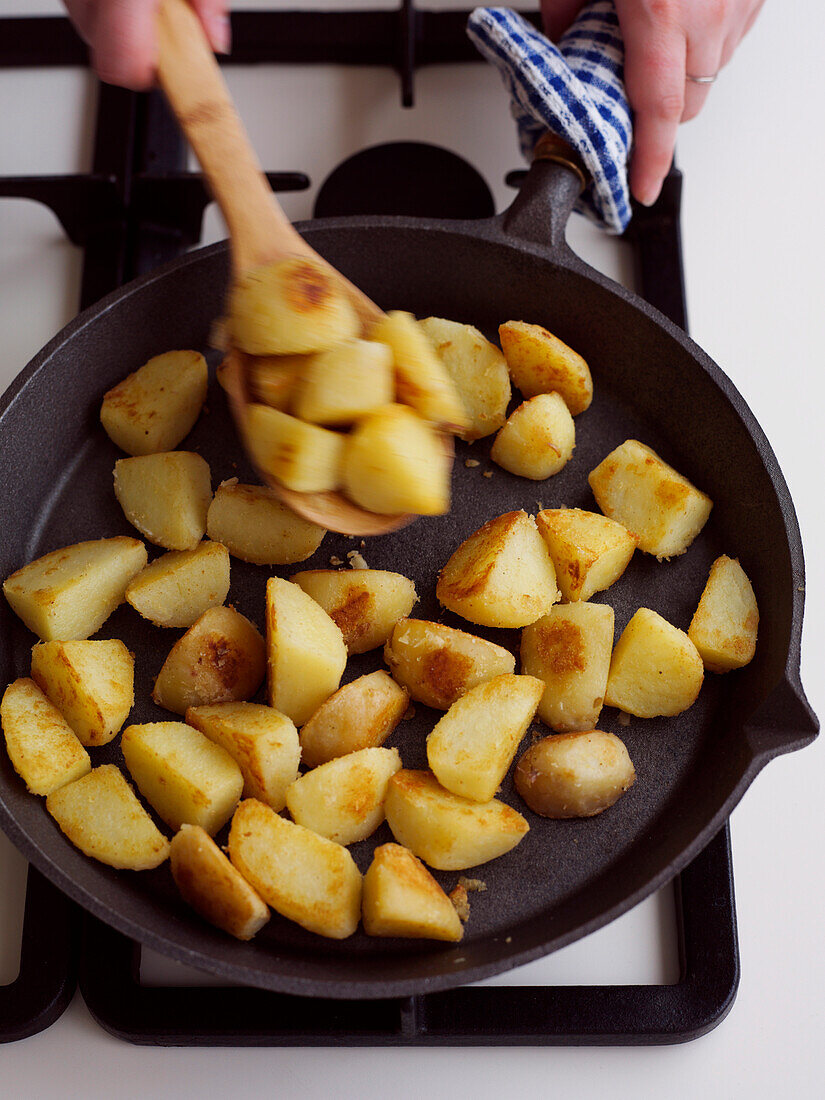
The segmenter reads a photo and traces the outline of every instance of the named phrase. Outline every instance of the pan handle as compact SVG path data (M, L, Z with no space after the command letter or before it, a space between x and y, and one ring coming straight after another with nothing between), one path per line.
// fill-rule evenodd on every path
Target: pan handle
M569 143L557 135L547 131L536 144L532 164L515 200L503 216L502 227L506 235L526 241L537 243L557 252L567 251L566 238L566 226L574 205L588 181L587 170L580 156Z

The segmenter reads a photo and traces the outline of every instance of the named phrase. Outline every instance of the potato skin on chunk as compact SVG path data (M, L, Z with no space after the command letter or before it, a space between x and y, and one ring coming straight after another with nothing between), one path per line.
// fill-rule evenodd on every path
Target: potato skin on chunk
M595 816L612 805L635 782L635 770L623 742L613 734L597 730L589 730L546 737L532 745L521 757L515 771L515 787L532 811L549 818L570 818Z

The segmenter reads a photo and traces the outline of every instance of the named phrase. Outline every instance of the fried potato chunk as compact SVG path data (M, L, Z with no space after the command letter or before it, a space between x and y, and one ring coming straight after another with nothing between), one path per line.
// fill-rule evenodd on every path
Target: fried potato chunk
M362 907L364 929L368 935L391 937L426 938L455 942L460 941L463 935L462 924L452 903L436 881L420 861L407 849L397 844L387 843L375 849L373 860L364 877Z
M248 360L247 375L250 392L254 400L285 412L289 409L292 397L295 392L300 375L311 357L307 355L291 355L289 356L253 357Z
M578 509L561 508L540 510L536 518L537 527L547 545L555 567L556 579L563 598L568 601L586 601L597 592L605 590L623 574L637 545L637 538L619 523L603 515Z
M604 513L624 526L637 537L640 549L661 559L683 554L707 521L712 507L711 499L665 462L650 448L632 438L615 449L590 473L588 480L597 502Z
M32 794L45 796L89 772L91 765L89 756L70 726L33 680L21 677L8 686L0 703L0 716L8 754L14 768Z
M217 542L204 541L193 550L170 551L154 561L132 580L126 590L125 597L127 602L144 617L158 626L172 628L188 628L209 608L222 605L227 597L230 585L230 563L228 549Z
M391 778L384 807L387 821L396 840L429 865L439 870L461 870L476 866L498 857L513 849L529 831L528 823L517 811L497 800L480 803L463 798L445 790L429 771L400 770Z
M488 521L457 548L441 571L437 586L437 598L442 605L471 622L490 627L522 627L544 615L558 598L553 562L532 517L522 511L507 513Z
M257 467L286 487L298 492L324 492L336 489L341 481L341 463L345 440L344 436L314 424L310 424L269 406L253 403L248 406L245 425L246 445Z
M319 547L327 530L304 519L279 502L272 489L261 486L228 482L220 485L209 507L207 519L207 531L209 538L224 545L232 555L244 561L262 565L276 565L300 562L311 556Z
M625 628L613 652L605 695L605 703L638 717L675 716L695 703L703 681L702 659L688 635L671 624L656 612L646 608L639 608Z
M181 722L156 722L129 726L124 730L121 742L125 763L139 790L161 818L175 830L185 823L197 825L213 836L231 816L241 796L243 785L243 778L239 767L228 753L197 730Z
M345 939L356 930L360 916L362 877L348 850L302 826L286 820L265 805L253 799L242 801L233 818L228 843L230 859L268 905L284 916L312 932L334 939Z
M541 326L520 321L510 321L498 327L503 353L513 382L527 399L542 393L559 392L573 416L585 411L592 401L593 391L592 377L587 363L581 356Z
M310 768L322 765L335 758L367 748L378 747L390 736L407 710L409 698L407 692L396 684L382 669L351 681L333 694L313 713L300 732L302 759Z
M505 674L474 687L452 705L427 737L427 755L430 768L443 787L454 794L482 803L489 802L497 792L501 782L535 713L544 690L544 683L535 677Z
M595 729L546 737L529 748L521 757L515 771L516 788L531 810L543 816L557 819L595 816L612 805L635 782L635 771L624 743L613 734Z
M562 397L556 392L548 394L540 394L526 401L514 410L496 437L490 453L491 459L506 470L519 476L535 480L543 480L559 472L571 458L575 445L575 426L571 415Z
M146 546L136 538L120 537L83 542L53 551L21 568L6 579L2 588L10 606L26 625L44 641L84 639L97 632L112 613L123 602L127 584L147 564Z
M361 569L357 570L308 570L291 575L290 579L315 600L326 611L342 632L349 654L363 653L386 643L396 624L408 615L417 599L414 582L400 574L384 570Z
M68 839L86 855L117 869L144 870L155 868L169 856L170 844L158 829L116 765L107 764L94 769L87 774L49 794L46 800L46 808Z
M755 653L759 620L759 612L753 588L738 560L722 555L712 564L708 580L688 630L688 635L696 646L706 670L721 673L742 667L749 663Z
M84 746L106 745L120 731L134 704L134 658L122 641L110 640L53 641L33 646L31 669L32 678L62 714Z
M249 699L256 693L264 678L266 665L265 643L257 628L241 614L228 606L208 609L172 648L156 680L152 697L157 704L183 716L189 707Z
M100 418L103 427L113 442L129 455L138 456L174 450L193 427L199 416L207 393L207 366L204 357L194 350L170 351L154 357L106 393L101 407Z
M554 606L542 619L524 628L521 643L522 672L541 679L545 687L538 709L538 716L556 732L567 732L593 729L603 706L613 646L614 624L613 608L605 605L581 602Z
M196 548L204 537L208 509L212 498L210 467L201 456L192 452L172 451L118 460L114 470L114 491L127 519L147 540L170 550L191 550Z
M184 901L198 912L204 919L242 941L250 941L270 918L269 908L204 830L198 826L183 824L170 843L170 865L173 878Z
M327 426L347 426L375 409L392 402L394 398L394 384L392 350L384 343L355 339L309 358L302 371L292 403L293 414L304 420Z

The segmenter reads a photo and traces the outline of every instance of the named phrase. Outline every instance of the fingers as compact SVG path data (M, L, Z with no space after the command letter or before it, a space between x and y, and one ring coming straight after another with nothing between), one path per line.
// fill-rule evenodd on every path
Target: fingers
M199 16L211 46L215 53L222 54L229 54L231 46L231 32L226 0L191 0L193 7Z
M695 40L689 40L687 44L686 59L686 72L696 76L712 76L719 72L724 62L722 47L723 43L714 38L705 37ZM685 93L685 105L681 121L688 121L696 117L704 105L709 93L711 84L698 84L686 78Z

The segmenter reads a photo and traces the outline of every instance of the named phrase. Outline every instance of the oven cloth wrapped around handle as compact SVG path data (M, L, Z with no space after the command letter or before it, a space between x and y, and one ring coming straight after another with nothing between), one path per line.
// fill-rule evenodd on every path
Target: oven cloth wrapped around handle
M632 141L632 120L623 82L624 46L612 0L590 0L556 46L515 11L505 8L478 8L470 14L467 33L484 57L496 65L511 96L511 111L518 125L522 151L529 160L539 136L548 129L566 140L580 153L592 179L579 201L576 208L613 234L622 232L631 218L626 166Z

